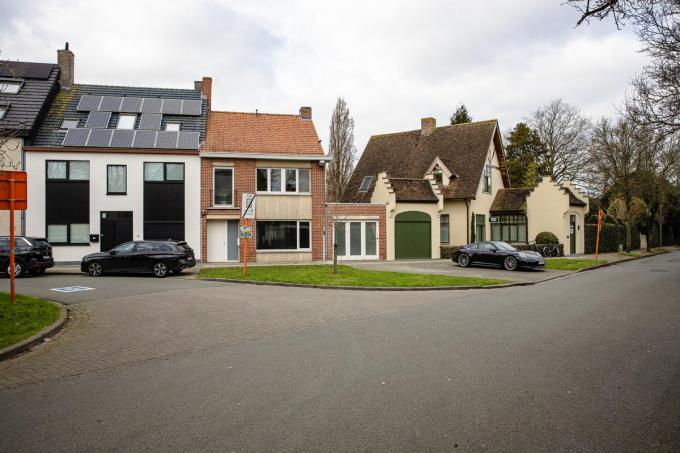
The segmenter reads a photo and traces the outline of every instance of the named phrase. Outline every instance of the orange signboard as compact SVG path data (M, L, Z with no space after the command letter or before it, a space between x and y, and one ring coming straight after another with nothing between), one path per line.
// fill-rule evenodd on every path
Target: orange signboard
M10 186L11 179L14 179L14 210L27 210L27 176L26 172L20 171L0 171L0 210L10 210L11 189Z

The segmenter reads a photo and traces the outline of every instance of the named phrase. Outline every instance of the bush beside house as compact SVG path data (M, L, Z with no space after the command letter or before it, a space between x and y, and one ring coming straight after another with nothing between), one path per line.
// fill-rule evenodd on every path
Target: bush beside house
M626 229L624 225L603 222L600 235L599 249L599 253L618 252L620 246L624 246L626 239ZM597 224L585 224L585 253L595 253L595 249L597 236ZM640 234L638 228L633 227L632 232L632 249L640 249Z
M550 232L544 231L537 234L535 240L536 244L555 244L559 243L559 241L556 235Z

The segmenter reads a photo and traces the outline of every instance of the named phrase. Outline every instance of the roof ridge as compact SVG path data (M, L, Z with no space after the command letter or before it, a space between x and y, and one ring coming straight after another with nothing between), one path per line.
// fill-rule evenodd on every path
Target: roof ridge
M273 113L251 112L234 111L218 110L211 110L210 113L215 113L236 114L240 114L258 116L262 115L271 116L286 116L299 117L299 114L289 113Z
M490 119L488 120L476 121L468 123L465 123L450 125L439 126L434 129L442 129L462 126L477 125L488 123L498 123L498 119ZM408 134L421 131L421 129L413 129L413 130L393 132L378 134L371 135L371 138L375 137L379 137L391 135Z
M79 88L81 89L85 87L102 88L119 88L135 89L158 90L176 91L193 92L200 92L192 88L167 88L163 87L141 86L112 85L90 84L84 84L80 83L76 84L74 82L73 87Z

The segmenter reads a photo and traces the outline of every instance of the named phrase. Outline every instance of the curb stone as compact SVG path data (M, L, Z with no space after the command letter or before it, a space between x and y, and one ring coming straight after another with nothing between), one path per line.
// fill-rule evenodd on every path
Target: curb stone
M518 282L495 285L450 286L430 287L371 287L349 286L318 285L308 284L298 284L282 282L274 282L247 280L230 279L212 278L200 278L197 273L195 278L199 280L252 285L307 288L337 290L370 291L439 291L462 290L489 289L498 289L527 286L531 286L553 280L566 277L582 272L589 271L618 264L670 253L667 249L656 253L609 262L577 270L573 272L561 275L554 276L533 282Z
M52 336L61 330L68 320L68 308L61 304L53 301L47 301L59 307L60 311L60 315L59 319L49 326L30 337L0 350L0 361L6 360L44 341L45 338Z

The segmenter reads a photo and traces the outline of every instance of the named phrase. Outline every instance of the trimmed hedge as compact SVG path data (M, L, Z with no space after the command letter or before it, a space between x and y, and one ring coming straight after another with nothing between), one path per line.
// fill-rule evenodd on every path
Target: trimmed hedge
M559 241L556 235L551 232L545 231L544 231L537 234L535 240L536 244L552 244L559 243Z
M461 246L440 246L440 254L442 259L451 259L453 255L457 250L461 248Z
M663 246L674 245L678 243L678 240L675 236L673 229L671 225L664 225L663 232ZM659 247L659 228L657 224L655 224L651 232L650 247Z
M603 223L600 235L599 253L618 252L620 247L625 250L626 238L626 229L625 225L614 224L610 223ZM595 253L595 249L597 236L597 224L585 224L585 253ZM638 228L634 226L631 232L631 249L640 249L640 234Z

